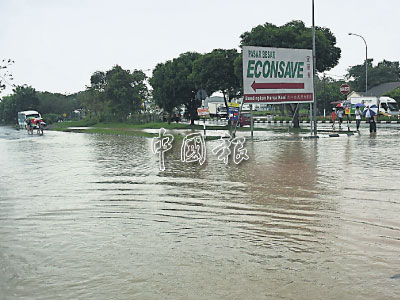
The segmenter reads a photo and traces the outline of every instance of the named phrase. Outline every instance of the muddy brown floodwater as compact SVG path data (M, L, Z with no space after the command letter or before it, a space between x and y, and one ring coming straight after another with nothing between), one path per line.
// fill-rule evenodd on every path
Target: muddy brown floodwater
M180 162L181 141L175 139L172 149L166 153L165 172L159 171L158 156L151 153L151 139L131 137L52 132L45 132L44 136L30 136L6 127L0 127L0 299L343 299L400 299L400 131L396 127L379 130L377 136L371 136L365 128L360 135L331 138L324 136L317 140L304 139L287 133L256 132L256 139L245 143L250 160L237 165L218 161L211 151L219 141L207 141L207 162L203 165Z

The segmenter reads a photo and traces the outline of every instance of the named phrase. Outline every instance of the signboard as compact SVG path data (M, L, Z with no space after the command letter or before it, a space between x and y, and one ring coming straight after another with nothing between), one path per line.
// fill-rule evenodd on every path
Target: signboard
M197 112L199 117L209 117L209 109L207 108L197 108Z
M342 84L340 87L340 92L344 95L345 95L349 94L350 90L350 86L347 84Z
M229 109L228 116L229 114L229 119L233 121L238 121L239 113L239 107L235 106L230 106Z
M314 101L313 94L313 67L312 50L302 49L268 48L264 47L243 46L243 69L244 103L266 103L270 104L281 103L310 103Z

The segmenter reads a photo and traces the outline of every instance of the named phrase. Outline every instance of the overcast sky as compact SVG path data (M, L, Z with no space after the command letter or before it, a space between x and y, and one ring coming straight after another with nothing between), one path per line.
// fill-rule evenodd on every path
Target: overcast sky
M187 51L205 53L217 48L231 49L239 47L240 35L258 25L268 22L279 26L293 20L303 20L307 26L311 26L311 0L204 0L200 1L184 0L109 1L89 0L0 0L0 59L7 58L15 59L15 63L10 70L13 74L15 84L27 84L40 91L71 93L83 90L90 82L90 75L96 70L107 71L116 63L129 70L139 69L146 70L154 68L156 64L174 58ZM381 60L400 61L399 18L400 0L315 0L315 25L330 28L337 39L337 44L342 50L342 55L337 67L328 72L337 79L345 74L347 67L363 63L365 58L365 45L361 38L347 35L351 32L362 35L368 43L368 57L373 58L375 64ZM151 76L151 70L145 73ZM9 89L4 94L9 93Z

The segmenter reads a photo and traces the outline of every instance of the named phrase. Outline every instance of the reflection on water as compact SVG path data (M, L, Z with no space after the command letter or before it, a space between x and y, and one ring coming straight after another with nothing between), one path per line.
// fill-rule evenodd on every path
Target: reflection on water
M172 148L166 155L166 171L159 171L158 157L150 152L151 140L145 138L47 132L41 137L0 127L0 299L321 299L396 299L400 291L400 257L400 223L399 218L400 166L398 154L399 132L394 129L380 130L375 137L362 131L361 135L305 140L281 133L257 132L258 140L245 143L250 160L237 165L218 161L211 151L219 141L207 141L207 159L204 166L180 162L181 141L175 140Z

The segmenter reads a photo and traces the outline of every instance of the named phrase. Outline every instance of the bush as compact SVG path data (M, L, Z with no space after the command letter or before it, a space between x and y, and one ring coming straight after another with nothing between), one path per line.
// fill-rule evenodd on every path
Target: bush
M61 117L57 114L53 113L47 113L49 114L44 114L42 117L47 124L49 124L56 123L60 118Z

